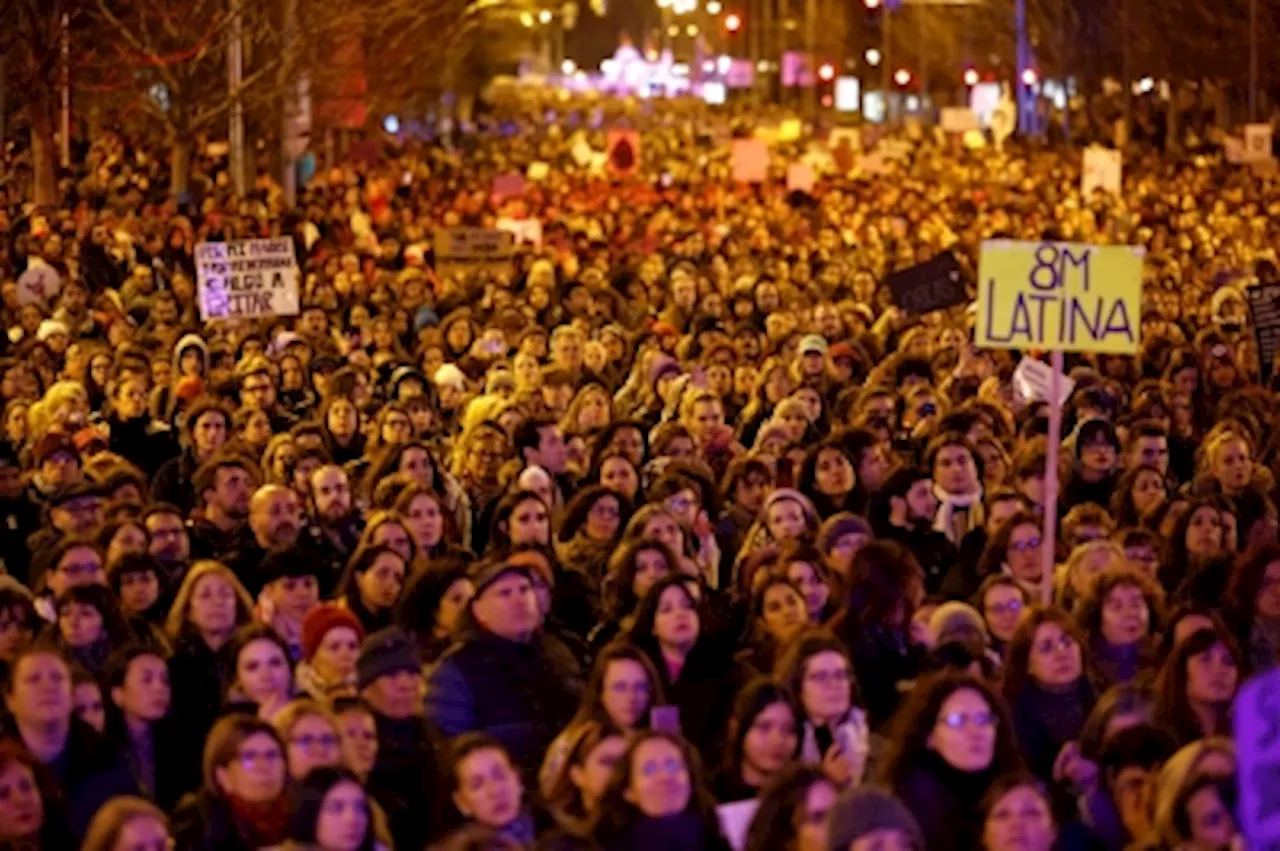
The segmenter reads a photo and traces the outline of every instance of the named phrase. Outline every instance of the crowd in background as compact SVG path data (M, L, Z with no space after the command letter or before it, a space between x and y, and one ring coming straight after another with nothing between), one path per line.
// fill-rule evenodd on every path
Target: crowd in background
M1239 841L1232 704L1241 682L1280 661L1277 398L1250 325L1244 287L1276 279L1277 183L1206 154L1179 161L1131 151L1121 194L1080 196L1080 152L1009 144L1002 153L911 139L875 174L823 175L810 193L730 181L726 141L678 112L629 117L642 134L641 167L622 178L577 154L605 147L583 111L511 118L516 130L392 147L319 170L290 211L265 173L236 201L222 160L197 155L189 194L170 199L165 161L116 132L94 140L60 180L57 209L26 205L15 176L0 189L0 347L0 661L0 846L33 851L157 851L485 849L735 851L1226 849ZM1013 381L1019 353L975 348L967 306L913 317L894 306L884 278L949 248L972 274L983 238L998 237L1146 246L1140 355L1070 356L1062 446L1047 445L1047 408ZM298 316L201 322L194 246L272 235L292 239L302 278ZM494 226L498 218L541 221L541 244L521 246L511 262L447 266L433 253L437 228ZM1043 573L1043 507L1058 499L1056 572ZM59 274L57 293L35 299L16 281L40 264ZM547 174L499 197L492 179L542 163ZM1059 494L1044 491L1046 464L1059 464ZM805 146L780 146L775 171Z

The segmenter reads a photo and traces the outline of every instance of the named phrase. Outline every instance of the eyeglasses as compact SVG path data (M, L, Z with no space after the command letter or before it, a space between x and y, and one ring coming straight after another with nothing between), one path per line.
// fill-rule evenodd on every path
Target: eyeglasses
M993 603L985 606L987 613L993 615L1002 615L1019 613L1024 607L1024 603L1020 600L1012 600L1002 603Z
M1009 546L1010 550L1016 552L1025 552L1037 549L1041 546L1043 540L1039 537L1034 537L1021 541L1010 541Z
M953 730L960 730L970 726L982 729L994 727L998 722L996 715L988 710L973 713L957 712L948 713L939 717L939 723Z
M274 749L262 751L243 750L237 752L236 758L243 768L249 768L256 763L267 766L273 766L283 761L284 757L280 750Z
M301 734L291 738L289 743L304 749L309 750L317 747L334 748L338 747L340 743L339 739L336 735L330 734Z
M89 576L98 573L102 568L101 564L84 562L80 563L71 562L73 563L65 563L58 566L57 571L69 577L80 577Z
M804 676L804 680L815 684L819 686L825 686L835 684L844 684L849 682L851 678L851 672L846 667L838 670L826 670L809 672Z

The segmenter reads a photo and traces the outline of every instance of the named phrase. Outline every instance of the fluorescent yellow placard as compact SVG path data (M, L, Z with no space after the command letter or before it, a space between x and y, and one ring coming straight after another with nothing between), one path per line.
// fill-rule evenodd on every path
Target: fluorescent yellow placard
M787 142L799 140L803 131L803 126L800 119L794 118L784 120L778 124L777 140L780 142Z
M1054 350L1134 355L1139 351L1143 249L1126 246L1101 246L1073 243L990 240L983 243L979 267L977 316L975 344L991 348Z

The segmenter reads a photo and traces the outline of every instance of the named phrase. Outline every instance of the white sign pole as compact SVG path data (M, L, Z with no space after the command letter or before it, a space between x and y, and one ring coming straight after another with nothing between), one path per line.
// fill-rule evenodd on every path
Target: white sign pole
M1042 551L1042 601L1046 604L1052 603L1056 555L1056 532L1058 509L1059 460L1062 428L1062 407L1059 403L1061 377L1064 369L1064 355L1060 349L1051 352L1051 372L1049 388L1049 416L1046 465L1044 477Z

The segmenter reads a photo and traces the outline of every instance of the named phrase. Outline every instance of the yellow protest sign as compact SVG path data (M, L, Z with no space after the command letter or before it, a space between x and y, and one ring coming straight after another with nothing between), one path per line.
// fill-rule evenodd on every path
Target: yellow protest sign
M978 346L1012 349L1035 349L1134 355L1139 351L1143 249L1127 246L1104 246L1073 243L990 240L983 243L979 267L979 287L975 341Z

